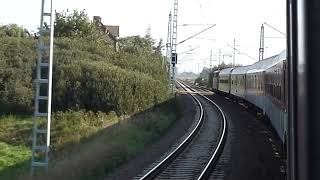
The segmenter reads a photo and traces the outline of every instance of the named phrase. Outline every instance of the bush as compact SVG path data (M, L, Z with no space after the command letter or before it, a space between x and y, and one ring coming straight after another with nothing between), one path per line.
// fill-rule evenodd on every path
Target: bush
M36 57L35 48L36 48L34 39L22 38L9 37L1 38L0 36L0 110L1 108L0 114L6 112L21 112L25 113L31 110L31 105L33 97L33 88L32 83L33 75L33 71L35 67L35 61Z
M64 111L70 109L84 109L96 111L115 111L119 114L126 114L141 110L156 104L165 100L168 95L167 86L167 74L165 68L162 68L162 56L152 51L143 53L114 52L111 46L103 41L94 41L81 38L69 38L63 37L55 40L53 82L53 110L58 111ZM20 38L4 37L0 39L0 99L1 113L32 113L34 90L33 80L35 77L36 53L36 41L29 38Z

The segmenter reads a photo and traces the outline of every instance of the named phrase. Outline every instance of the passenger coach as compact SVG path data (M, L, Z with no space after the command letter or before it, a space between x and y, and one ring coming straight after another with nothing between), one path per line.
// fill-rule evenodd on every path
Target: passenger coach
M232 97L237 100L244 101L257 107L264 115L268 117L274 129L283 142L286 143L287 127L287 102L288 98L287 91L287 68L286 51L281 52L283 53L262 60L252 65L240 67L224 69L220 71L216 71L213 73L212 86L213 90Z

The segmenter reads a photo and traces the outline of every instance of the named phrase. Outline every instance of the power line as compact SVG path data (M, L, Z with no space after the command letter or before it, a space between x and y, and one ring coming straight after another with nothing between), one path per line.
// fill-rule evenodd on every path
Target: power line
M282 39L287 37L264 37L267 38L281 38Z
M210 26L214 24L179 24L181 25L177 25L180 26Z
M183 43L188 40L189 40L202 33L214 27L215 26L217 25L215 24L211 26L193 35L187 38L182 41L181 41L178 43L176 44L178 45Z
M184 54L197 49L201 47L200 46L196 46L198 47L193 48L181 53L178 53L179 55Z
M194 39L198 39L212 41L216 41L216 39L204 38L198 37L194 37Z
M276 28L272 26L266 22L262 23L264 24L276 31L285 36L287 35Z
M228 46L237 51L241 54L242 54L256 61L258 60L256 59L251 56L247 54L242 52L234 47L228 44L227 46Z

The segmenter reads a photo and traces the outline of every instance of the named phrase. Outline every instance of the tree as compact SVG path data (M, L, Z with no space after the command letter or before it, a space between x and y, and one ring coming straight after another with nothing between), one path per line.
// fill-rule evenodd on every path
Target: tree
M91 37L91 38L95 36L98 37L96 32L100 30L95 26L95 24L90 22L88 15L85 12L85 10L77 11L79 10L75 10L71 13L70 13L63 11L59 13L59 12L56 13L55 18L56 19L55 24L55 36L58 37ZM97 34L101 35L101 32Z
M121 49L126 52L140 54L149 54L153 53L153 48L154 42L150 39L145 37L135 36L132 36L128 37L122 38L119 40L121 45Z
M10 25L0 26L0 37L5 37L3 36L12 37L20 37L25 38L30 36L30 34L27 30L22 27L19 26L15 24L8 24Z
M162 50L162 47L164 47L163 44L163 39L160 39L159 43L158 44L155 48L155 53L161 54Z

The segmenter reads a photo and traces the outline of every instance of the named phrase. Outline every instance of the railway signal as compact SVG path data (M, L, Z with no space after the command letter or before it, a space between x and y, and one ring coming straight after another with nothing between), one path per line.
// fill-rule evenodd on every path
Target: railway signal
M178 57L177 53L172 53L172 59L171 63L174 65L177 64L177 57Z

